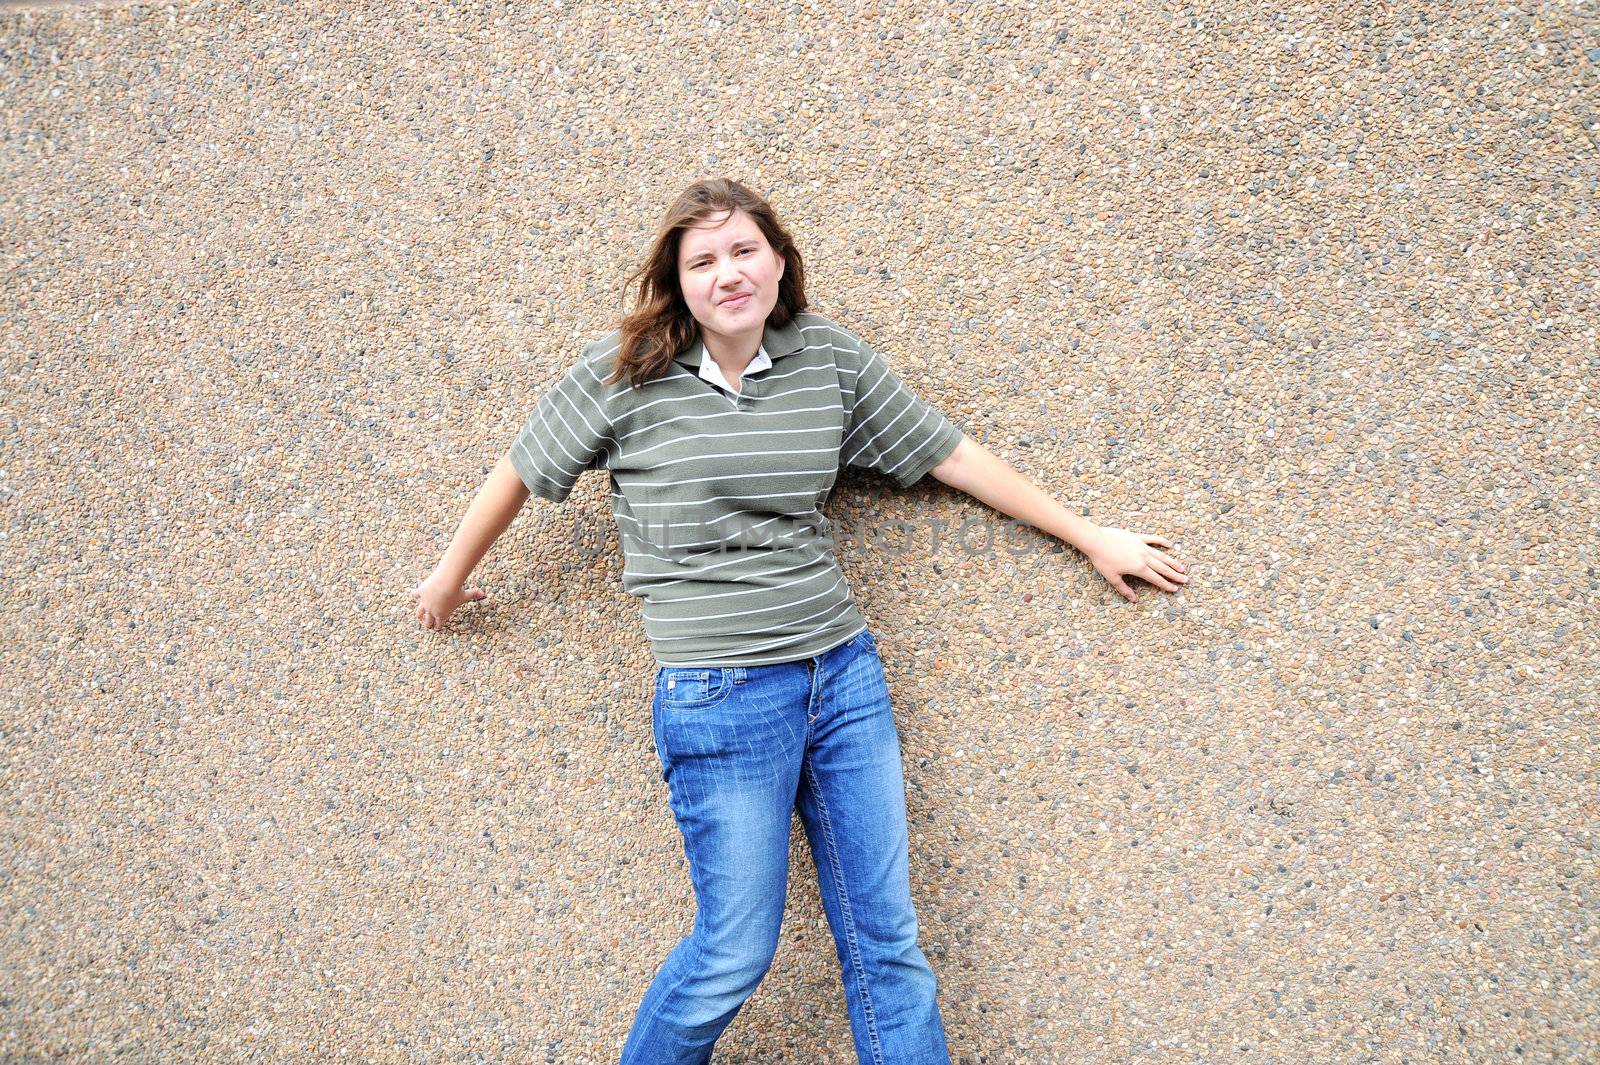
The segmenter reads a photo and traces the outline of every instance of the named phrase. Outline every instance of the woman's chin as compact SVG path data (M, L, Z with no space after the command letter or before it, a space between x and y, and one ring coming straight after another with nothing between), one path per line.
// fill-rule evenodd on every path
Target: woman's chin
M764 323L766 313L747 313L741 312L736 314L726 313L718 315L713 327L716 331L727 334L737 334L746 332Z

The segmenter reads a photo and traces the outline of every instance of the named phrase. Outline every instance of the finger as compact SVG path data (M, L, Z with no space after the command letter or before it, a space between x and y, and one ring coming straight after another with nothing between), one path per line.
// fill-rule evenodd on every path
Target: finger
M1186 565L1180 561L1174 559L1160 551L1151 551L1152 556L1161 560L1161 561L1174 567L1180 572L1186 572Z
M1119 578L1111 581L1114 588L1119 594L1130 601L1136 601L1134 594L1123 581Z
M1144 534L1143 538L1149 543L1154 543L1166 548L1171 548L1172 544L1169 540L1154 534Z
M1151 562L1151 567L1160 573L1180 583L1188 583L1188 577L1177 570L1174 564L1163 558L1158 558Z
M1147 566L1145 570L1139 575L1149 582L1164 590L1171 592L1177 590L1177 586L1168 580L1152 567Z

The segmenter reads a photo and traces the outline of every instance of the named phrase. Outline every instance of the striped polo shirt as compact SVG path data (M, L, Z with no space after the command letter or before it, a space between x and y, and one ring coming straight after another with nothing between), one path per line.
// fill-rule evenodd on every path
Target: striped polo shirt
M643 598L644 629L660 665L756 665L805 659L844 643L866 627L835 555L830 522L821 512L842 464L876 470L905 488L954 451L963 434L941 412L913 393L869 343L823 316L806 310L779 327L767 322L761 343L772 364L743 378L738 394L727 393L702 375L705 347L700 339L676 356L666 373L635 389L623 381L605 386L621 343L620 330L585 345L579 358L541 399L511 444L508 457L531 493L561 503L585 468L609 471L612 509L625 555L623 591Z

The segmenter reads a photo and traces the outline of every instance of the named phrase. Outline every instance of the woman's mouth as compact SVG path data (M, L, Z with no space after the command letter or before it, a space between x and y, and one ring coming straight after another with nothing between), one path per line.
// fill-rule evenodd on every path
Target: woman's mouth
M750 294L746 293L724 301L720 305L721 307L731 309L740 307L746 304L750 298Z

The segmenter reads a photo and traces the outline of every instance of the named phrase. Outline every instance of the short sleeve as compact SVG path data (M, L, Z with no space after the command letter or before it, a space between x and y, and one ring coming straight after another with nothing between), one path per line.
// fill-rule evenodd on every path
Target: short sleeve
M507 456L530 492L557 503L567 499L580 473L587 469L601 469L607 467L611 448L615 446L604 383L587 351L569 368L562 378L543 396L512 442Z
M854 394L841 443L840 456L843 464L875 470L893 479L900 488L909 487L950 454L960 442L963 433L938 409L917 396L897 377L881 354L864 341L854 337L856 351L850 351L843 342L839 347L840 366L855 371Z

